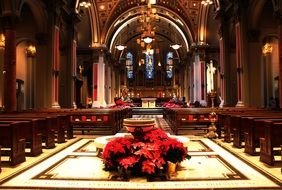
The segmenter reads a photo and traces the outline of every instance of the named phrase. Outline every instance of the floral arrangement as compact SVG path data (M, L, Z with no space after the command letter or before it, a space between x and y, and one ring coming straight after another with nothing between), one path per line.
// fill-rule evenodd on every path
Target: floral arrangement
M168 161L175 163L180 162L187 158L191 158L190 157L187 152L187 150L183 145L183 144L175 139L171 138L163 131L159 129L154 129L150 131L145 133L142 138L124 137L117 138L109 142L105 147L102 156L106 171L130 171L131 175L153 175L165 170Z

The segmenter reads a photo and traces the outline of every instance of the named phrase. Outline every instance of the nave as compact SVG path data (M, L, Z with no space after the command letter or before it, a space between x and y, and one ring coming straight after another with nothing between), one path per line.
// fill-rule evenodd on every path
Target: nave
M60 144L56 144L56 148L52 149L44 149L44 153L37 157L27 157L27 161L14 168L8 167L3 163L1 176L0 189L69 189L73 188L78 189L231 189L281 189L282 185L282 177L280 168L276 165L271 167L259 162L259 156L246 156L242 150L233 148L231 144L224 142L220 139L212 140L203 137L204 131L198 132L193 135L185 135L190 139L188 147L188 151L192 159L183 161L178 169L177 174L171 177L170 181L161 181L157 180L148 182L145 178L132 178L128 181L109 180L110 174L103 170L103 166L102 159L97 156L97 151L93 140L99 136L91 135L85 135L75 134L75 138L69 139L66 143ZM165 120L160 116L150 116L156 118L156 125L164 130L168 131L169 127ZM123 128L120 132L125 132Z

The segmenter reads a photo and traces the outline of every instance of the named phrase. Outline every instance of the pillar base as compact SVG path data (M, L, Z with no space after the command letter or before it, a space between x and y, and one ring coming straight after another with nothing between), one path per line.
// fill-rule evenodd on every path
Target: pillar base
M105 101L99 102L101 101L94 101L92 104L92 108L95 108L106 107L107 105Z
M59 102L56 102L52 104L52 108L60 109L61 108L59 104L57 103Z
M235 107L244 107L244 105L243 101L238 101Z
M77 106L75 102L73 102L73 108L76 109L77 109Z

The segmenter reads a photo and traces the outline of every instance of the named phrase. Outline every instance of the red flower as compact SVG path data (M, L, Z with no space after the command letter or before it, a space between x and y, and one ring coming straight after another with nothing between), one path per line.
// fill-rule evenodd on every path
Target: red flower
M106 171L107 170L113 170L118 171L121 167L125 170L132 170L132 171L150 175L155 173L159 170L163 170L165 167L167 161L176 162L181 162L190 155L187 154L187 150L182 143L173 138L169 138L166 133L159 129L154 129L144 134L144 135L138 142L136 139L128 138L117 138L109 142L104 149L102 156Z
M155 164L152 162L148 160L147 160L143 162L142 163L142 172L146 173L151 174L155 173Z
M131 167L138 162L140 158L136 156L132 155L133 156L124 157L126 158L121 158L119 161L120 165L124 167L126 169L128 169L128 167Z

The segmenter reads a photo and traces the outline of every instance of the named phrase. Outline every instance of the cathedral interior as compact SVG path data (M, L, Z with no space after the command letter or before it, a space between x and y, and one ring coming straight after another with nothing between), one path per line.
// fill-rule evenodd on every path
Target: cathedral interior
M282 129L281 119L282 95L282 0L0 0L0 173L0 189L200 189L278 189L282 187L281 151L282 143L280 136ZM121 181L103 168L105 161L101 155L107 143L119 137L128 138L124 133L129 131L135 140L145 134L146 126L163 129L170 137L179 140L187 149L191 159L183 160L179 166L177 173L153 180L136 177ZM131 131L124 125L127 118L132 118L137 131ZM154 125L147 124L153 121Z

